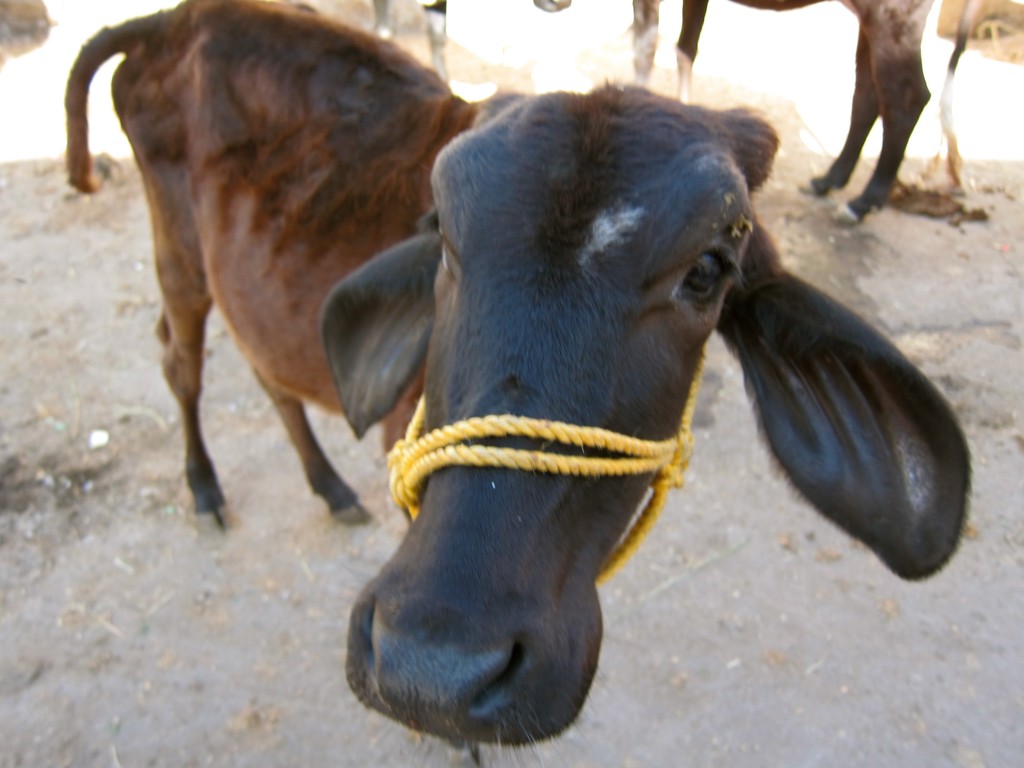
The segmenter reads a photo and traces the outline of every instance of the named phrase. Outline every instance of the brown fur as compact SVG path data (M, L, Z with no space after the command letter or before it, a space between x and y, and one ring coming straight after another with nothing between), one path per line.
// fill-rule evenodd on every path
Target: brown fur
M167 379L183 410L188 477L200 511L217 511L224 501L202 442L197 411L205 318L213 302L220 308L237 342L278 408L314 487L338 513L359 507L354 497L327 462L306 423L302 400L336 411L340 407L319 339L319 309L329 287L379 251L413 233L418 218L431 207L429 176L434 157L443 145L472 121L476 109L456 98L439 79L390 44L308 12L251 0L190 0L173 9L102 31L84 47L70 74L67 93L69 178L74 186L89 193L99 187L88 150L86 106L89 81L101 63L119 51L127 55L114 77L114 103L141 170L149 204L164 311L158 327ZM386 440L400 434L402 413L385 425Z

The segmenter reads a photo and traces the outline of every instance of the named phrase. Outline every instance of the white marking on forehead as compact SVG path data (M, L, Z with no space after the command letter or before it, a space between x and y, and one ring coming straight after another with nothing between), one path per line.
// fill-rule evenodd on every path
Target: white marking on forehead
M578 263L582 266L587 266L594 256L610 247L623 241L631 233L636 230L645 212L641 207L621 205L617 207L599 212L595 217L590 227L589 237L578 255Z

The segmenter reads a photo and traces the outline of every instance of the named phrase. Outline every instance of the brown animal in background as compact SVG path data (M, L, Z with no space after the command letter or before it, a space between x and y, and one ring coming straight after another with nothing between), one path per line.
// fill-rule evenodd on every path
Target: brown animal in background
M922 70L921 45L927 16L934 0L841 0L857 17L860 27L856 58L856 80L849 131L842 151L825 174L810 181L810 188L817 196L846 186L871 129L880 116L883 128L882 151L872 176L862 193L846 205L843 215L852 222L862 220L870 211L885 206L896 180L907 144L930 95ZM942 102L942 126L948 148L948 167L951 184L959 188L961 163L952 121L952 90L955 71L978 5L969 2L963 11L955 49L949 61ZM683 0L682 22L677 47L680 98L688 102L691 73L709 0ZM657 39L660 0L634 0L634 47L637 82L645 85L652 69ZM747 7L779 11L798 9L824 0L733 0Z
M88 146L87 99L89 83L99 66L116 53L126 54L113 79L113 102L139 165L149 205L163 311L157 327L166 379L181 408L186 450L186 474L198 512L213 513L221 524L224 497L202 437L199 412L205 321L213 303L219 307L235 339L274 404L301 459L309 483L341 521L353 523L367 517L356 496L327 460L306 419L304 400L336 412L340 406L320 341L319 310L333 284L379 251L415 233L418 219L431 207L429 175L436 152L472 121L476 109L453 96L439 78L391 45L307 11L249 0L189 0L176 8L102 30L84 46L70 74L66 96L69 182L86 193L99 189ZM410 408L401 402L385 424L385 442L394 442L408 418ZM407 280L423 279L413 270Z
M880 116L883 124L883 149L874 173L864 191L841 210L845 220L859 221L889 200L910 136L930 96L922 71L920 47L926 19L934 0L849 0L843 3L857 16L860 26L856 69L857 74L850 127L844 148L827 173L810 181L810 190L821 197L848 184L870 130ZM961 162L952 117L952 95L955 70L980 3L974 0L963 11L954 51L949 61L942 99L942 127L947 149L947 166L951 187L959 190ZM648 85L657 47L661 0L633 0L633 41L636 84ZM689 102L693 66L709 0L683 0L681 27L677 44L678 92L682 101ZM424 2L434 68L448 80L444 51L446 40L446 2ZM779 11L800 9L826 0L733 0L750 8ZM390 35L390 0L374 0L377 32ZM573 0L533 0L536 7L552 14L569 8Z

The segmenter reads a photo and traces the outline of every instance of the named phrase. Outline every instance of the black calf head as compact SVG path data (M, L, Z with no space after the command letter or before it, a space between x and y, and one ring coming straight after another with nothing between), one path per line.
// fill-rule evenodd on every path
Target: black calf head
M509 413L597 426L649 439L669 438L677 426L702 347L717 326L741 359L768 444L796 486L822 512L873 548L898 574L923 577L944 564L958 540L968 486L968 452L954 418L936 391L893 347L835 302L786 274L751 208L750 194L768 175L778 139L768 125L744 112L719 113L679 105L638 90L605 88L587 96L560 94L523 99L450 144L436 162L433 179L438 227L386 252L337 287L324 309L324 338L346 413L359 434L387 411L425 360L427 429L475 416ZM348 662L349 683L364 702L412 727L450 738L517 743L553 735L573 721L586 696L598 659L602 625L594 578L644 495L648 476L589 480L496 469L446 468L429 477L420 514L396 553L364 591L351 615Z

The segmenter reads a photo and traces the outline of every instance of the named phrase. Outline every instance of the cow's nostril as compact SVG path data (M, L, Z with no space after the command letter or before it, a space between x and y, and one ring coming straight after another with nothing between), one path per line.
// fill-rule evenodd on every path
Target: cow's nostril
M365 651L372 653L372 630L375 614L375 602L371 601L364 607L358 625L358 630L360 634L360 638L363 642L361 645L367 650Z
M357 691L363 690L365 683L369 681L375 668L374 652L372 642L372 629L375 613L375 601L371 599L359 603L354 607L350 621L347 649L347 672L350 682Z
M366 646L370 646L372 638L372 630L375 614L375 601L369 600L362 604L357 606L353 613L350 630L352 634L358 637L360 647Z
M503 687L512 681L522 666L525 658L525 650L523 645L515 641L509 654L508 662L505 668L491 683L488 687Z
M483 719L489 719L512 700L510 690L514 687L516 679L524 666L526 657L525 647L520 642L515 642L511 647L506 664L491 681L487 683L474 698L469 709L471 716Z

